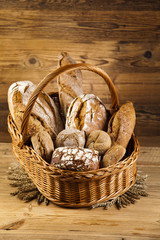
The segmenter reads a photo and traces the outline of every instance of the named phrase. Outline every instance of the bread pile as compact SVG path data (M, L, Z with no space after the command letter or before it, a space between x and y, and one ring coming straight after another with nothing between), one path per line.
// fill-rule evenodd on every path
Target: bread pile
M134 108L132 102L128 102L122 105L118 111L110 118L110 114L101 100L93 94L84 94L82 88L82 75L80 70L76 70L70 72L64 73L59 76L57 80L60 106L61 109L59 109L52 98L46 93L42 92L37 99L32 111L29 121L28 137L29 141L26 143L29 145L45 160L50 164L58 168L73 171L84 171L95 170L99 168L103 168L117 163L125 157L127 147L134 130L136 118ZM15 82L10 87L8 91L8 99L9 109L19 131L20 131L23 115L29 99L36 86L31 81ZM58 65L62 66L67 64L71 64L76 62L66 53L61 53Z

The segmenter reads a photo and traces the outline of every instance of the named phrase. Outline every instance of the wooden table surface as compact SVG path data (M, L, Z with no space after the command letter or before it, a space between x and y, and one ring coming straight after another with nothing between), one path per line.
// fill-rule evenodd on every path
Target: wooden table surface
M141 153L138 162L138 169L142 171L144 175L148 174L147 182L149 197L143 197L134 205L130 205L125 209L117 210L114 206L108 210L104 210L101 208L91 210L85 209L65 209L53 204L46 206L43 204L39 206L35 200L29 203L25 203L16 197L10 196L10 192L15 190L9 185L9 181L7 178L7 169L15 160L11 151L11 143L0 143L1 168L0 169L0 240L31 239L39 240L42 239L74 240L79 239L119 239L123 240L134 239L147 240L160 239L160 147L141 147Z

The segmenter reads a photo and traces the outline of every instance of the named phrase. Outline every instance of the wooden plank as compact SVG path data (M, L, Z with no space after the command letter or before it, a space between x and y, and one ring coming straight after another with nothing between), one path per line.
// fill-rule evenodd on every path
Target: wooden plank
M154 73L158 72L160 65L160 61L159 54L160 50L160 45L157 41L145 42L136 41L132 42L118 41L95 41L90 44L81 42L82 43L76 42L71 38L71 40L64 40L63 38L59 40L53 39L25 39L25 43L23 38L21 39L17 38L13 39L8 38L4 39L4 35L0 46L1 50L0 63L1 69L5 70L10 69L12 70L27 71L29 68L32 72L41 69L50 71L56 67L59 53L64 50L69 52L72 57L76 60L80 62L87 62L97 66L103 67L109 73L133 73L137 72L144 73ZM16 53L20 53L17 55Z
M62 233L63 235L60 236L58 230L56 235L55 233L54 235L54 239L57 240L72 240L70 239L79 240L85 240L83 239L92 240L96 240L97 238L101 240L106 240L106 237L108 237L108 239L117 240L122 239L126 239L129 237L130 240L136 240L134 239L145 240L155 240L159 239L159 235L158 237L152 237L151 239L151 236L145 237L144 236L134 237L126 235L123 235L119 234L119 236L113 235L108 235L110 234L104 235L94 235L93 237L93 234L89 236L88 234L80 234L75 231L75 233L70 236L66 236L66 232ZM47 239L45 240L53 239L53 235L51 236L50 234L46 233L37 233L35 237L35 234L25 234L24 236L24 233L17 234L14 232L13 234L9 232L2 234L3 240L9 239L18 240L24 239L25 240L32 239L36 240Z
M160 88L160 76L156 75L159 73L153 74L141 74L143 73L135 74L134 73L128 74L116 74L114 73L110 75L114 83L119 96L120 102L123 103L129 100L140 106L142 105L146 105L146 100L145 96L147 96L147 105L155 105L160 103L160 94L159 96ZM7 105L7 94L9 86L13 83L17 81L22 81L29 80L36 84L38 84L42 78L52 71L51 70L45 71L43 70L38 72L34 71L28 69L27 72L23 71L10 71L10 77L5 73L1 73L0 94L0 102ZM106 99L110 95L107 86L101 78L94 74L94 75L87 72L84 74L84 79L82 84L85 93L92 92L97 95L101 98L106 102L105 97L106 95ZM46 87L45 91L57 91L57 84L55 79L53 82ZM123 80L121 83L121 78ZM152 81L149 80L152 79ZM101 68L104 69L106 68Z
M4 9L15 9L13 8L20 9L29 9L53 10L57 10L55 11L64 10L81 10L85 11L92 10L101 11L124 10L131 11L135 10L139 11L150 10L158 11L160 6L159 1L157 0L140 0L142 1L135 0L134 2L125 0L124 1L116 0L112 1L94 0L95 1L89 0L72 0L66 1L60 0L40 1L42 0L34 1L29 1L25 0L21 1L14 0L16 1L6 0L0 0L1 8Z
M158 147L142 147L140 151L140 155L138 161L138 165L154 166L158 166L159 168L160 164L160 148Z
M145 42L151 41L158 40L160 35L159 27L160 15L158 11L128 11L126 16L126 12L122 11L89 11L85 12L85 18L84 16L84 12L74 11L43 11L43 15L40 11L31 11L23 10L23 12L15 10L4 10L0 10L1 22L0 34L0 38L8 37L6 36L10 35L10 39L17 39L17 35L21 39L36 39L43 38L47 39L49 38L53 38L57 40L66 39L72 38L73 42L81 43L84 42L90 43L94 41L104 41L109 40L132 41L139 40L141 39Z
M160 136L138 136L138 139L140 143L140 146L155 147L160 147Z
M145 147L141 148L141 155L138 161L138 168L143 171L143 174L148 174L149 176L147 182L149 196L138 201L137 203L119 211L113 207L106 211L102 209L96 209L92 210L84 209L65 209L52 204L48 206L42 205L38 206L34 200L30 203L25 203L19 200L15 197L10 196L9 193L14 190L9 185L9 181L6 176L6 172L11 163L14 162L10 147L10 144L1 143L0 146L1 164L0 173L0 182L2 183L0 186L0 239L6 240L11 239L43 239L67 239L115 239L132 239L142 240L159 239L160 234L160 230L159 226L160 222L159 196L160 190L160 177L159 173L160 165L160 148L151 148Z

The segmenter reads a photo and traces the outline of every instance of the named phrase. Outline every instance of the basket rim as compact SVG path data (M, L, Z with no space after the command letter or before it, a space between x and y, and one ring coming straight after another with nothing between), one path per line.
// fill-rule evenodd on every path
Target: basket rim
M32 155L36 156L35 160L38 165L42 168L43 167L50 174L58 175L59 176L77 178L77 180L82 177L89 178L89 179L95 176L99 177L103 177L107 175L114 174L123 170L129 166L127 165L133 164L137 159L140 151L140 147L138 139L134 133L133 132L132 136L134 143L134 148L131 154L126 158L121 161L120 161L113 165L111 165L105 168L100 168L96 170L82 171L78 171L64 170L56 167L48 163L39 155L37 153L31 146L23 145L20 144L22 143L22 136L17 127L10 113L9 112L8 119L8 130L10 134L14 137L17 142L19 146L21 145L21 148L21 149L29 151Z

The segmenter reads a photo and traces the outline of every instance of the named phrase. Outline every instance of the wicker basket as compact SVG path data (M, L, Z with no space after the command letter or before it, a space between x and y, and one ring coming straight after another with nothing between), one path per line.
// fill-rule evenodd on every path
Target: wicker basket
M135 183L137 172L136 163L139 153L139 145L137 137L133 134L127 148L127 157L121 161L114 165L96 170L84 172L77 172L59 169L49 164L43 159L30 147L25 144L27 140L26 138L29 118L34 104L37 98L40 93L48 83L62 73L68 71L79 69L92 71L101 76L106 82L109 88L111 95L111 113L117 112L119 103L117 94L114 86L110 78L104 71L97 67L84 63L79 64L73 64L64 66L57 69L45 77L39 84L31 96L25 111L21 127L21 132L19 132L10 114L8 117L8 128L12 138L12 147L13 153L35 184L41 193L47 198L54 203L66 207L87 207L96 203L105 201L121 195L131 187Z

